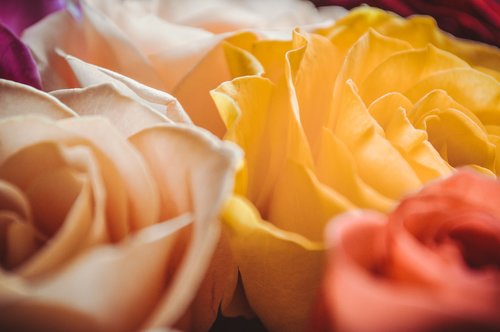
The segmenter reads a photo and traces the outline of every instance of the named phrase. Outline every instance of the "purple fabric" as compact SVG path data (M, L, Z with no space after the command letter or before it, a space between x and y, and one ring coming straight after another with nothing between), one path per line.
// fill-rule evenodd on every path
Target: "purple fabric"
M14 33L0 23L0 78L6 79L29 85L36 88L41 89L41 79L36 64L28 47L19 40Z
M21 36L22 32L27 28L51 13L64 8L66 4L66 0L0 0L0 23L9 28L12 32L18 36Z

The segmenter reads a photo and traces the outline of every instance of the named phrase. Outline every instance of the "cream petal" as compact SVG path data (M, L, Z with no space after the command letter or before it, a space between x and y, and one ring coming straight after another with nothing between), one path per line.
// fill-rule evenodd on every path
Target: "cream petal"
M166 116L173 121L178 122L190 123L191 121L176 98L162 91L154 89L115 72L91 64L66 54L60 50L59 55L65 59L82 86L86 87L97 84L110 83L114 85L120 93L156 110Z
M175 219L148 227L142 230L128 240L116 246L104 245L91 250L75 259L59 273L51 278L34 285L30 292L31 297L51 303L55 303L84 313L91 316L103 327L107 330L133 331L139 329L143 321L148 317L160 298L165 286L165 270L169 260L173 258L172 246L177 234L192 223L192 216L187 213ZM188 299L176 298L179 303Z
M68 10L59 11L27 29L24 33L23 40L31 49L39 66L45 88L51 90L74 86L75 82L66 64L57 57L55 50L60 49L68 53L83 56L85 60L98 65L124 74L148 85L161 89L164 85L151 67L145 55L130 42L125 34L121 31L107 18L84 1L80 2L82 11L80 17L73 17ZM74 36L81 36L79 39Z
M126 34L128 38L144 52L147 56L165 50L173 50L179 47L182 48L193 42L197 43L202 39L213 36L213 34L204 30L172 23L157 16L158 7L164 5L161 3L156 3L153 1L123 1L119 0L99 1L87 0L87 2L104 14Z
M14 213L26 221L30 220L32 214L28 199L18 187L11 183L0 179L0 211L8 211Z
M20 174L17 178L18 183L25 183L28 179L27 174L35 175L38 169L42 169L66 164L71 165L76 169L88 174L91 180L94 209L94 224L91 235L88 240L89 244L108 240L109 236L105 221L106 205L104 184L101 175L101 170L95 153L89 149L89 143L69 131L62 128L44 118L28 116L8 118L0 121L0 139L3 143L0 147L0 164L4 164L9 157L28 147L49 142L60 155L56 159L43 158L47 151L38 147L34 151L39 151L41 162L32 163L28 161L22 164L31 165L27 169L30 173ZM63 144L83 145L70 149L62 148ZM29 131L30 135L21 135L17 133ZM113 210L108 211L108 218L114 214ZM114 175L115 172L108 175L111 179Z
M94 115L99 115L108 119L124 136L128 137L145 128L162 123L170 123L171 121L165 116L144 104L137 102L133 99L120 93L114 85L106 83L104 84L96 85L81 89L72 89L58 90L50 93L55 97L74 110L81 116Z
M57 232L55 236L51 238L49 244L36 252L30 259L30 260L15 270L16 275L29 279L37 279L52 272L66 262L81 250L85 245L84 240L88 237L93 224L93 205L90 185L87 180L83 185L71 208L65 217L61 227ZM47 208L56 208L50 206ZM35 206L34 211L37 211Z
M105 154L112 162L113 168L118 173L119 177L118 181L122 182L125 190L128 205L127 210L130 219L128 222L131 229L136 230L154 223L158 220L158 210L159 202L157 188L144 161L138 153L120 134L109 122L99 117L85 117L70 121L73 119L64 120L58 123L61 127L74 133L86 139L94 145L96 149ZM109 194L108 199L114 199L117 182L114 182L108 186Z
M0 79L0 118L19 115L34 114L42 115L55 120L65 118L76 116L76 113L56 99L47 94L40 91L27 85L21 84L16 82Z
M45 142L26 147L9 157L0 167L0 176L15 184L26 194L26 198L29 202L33 217L25 221L33 230L16 226L15 233L8 234L6 241L13 243L18 236L26 236L25 242L30 238L37 243L36 248L48 241L47 245L38 250L32 257L26 256L13 267L18 275L28 278L39 278L42 274L46 274L66 261L88 242L95 242L99 237L100 227L104 226L102 218L102 203L92 201L99 198L99 184L93 183L96 192L92 195L89 177L84 175L83 170L79 171L71 159L76 159L76 152L69 149L64 150L54 143ZM88 175L93 175L91 170ZM98 233L92 234L91 230Z
M164 125L146 129L131 137L130 141L136 146L146 160L159 187L162 206L161 218L166 219L192 210L195 221L185 256L178 269L170 289L147 324L148 327L153 327L173 324L175 320L186 308L188 301L196 292L196 287L202 279L202 273L208 265L219 235L218 215L223 203L227 200L232 192L234 173L241 156L240 151L230 144L221 142L207 132L184 126L175 126Z

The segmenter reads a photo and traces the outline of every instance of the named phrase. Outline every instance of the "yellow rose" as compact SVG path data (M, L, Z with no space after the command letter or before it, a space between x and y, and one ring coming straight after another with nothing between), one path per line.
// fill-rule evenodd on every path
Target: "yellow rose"
M194 122L220 136L224 133L225 128L209 95L209 91L223 82L232 79L229 68L226 64L223 45L229 41L241 47L255 41L255 36L241 29L261 28L271 29L323 22L323 17L310 2L294 0L278 0L274 1L258 0L235 2L231 0L205 1L106 0L79 0L80 6L58 12L46 18L26 31L22 39L31 49L40 68L44 87L50 90L77 86L63 59L57 56L56 49L60 49L87 62L118 72L149 86L171 93L180 101Z
M22 84L0 80L0 321L0 330L130 331L173 326L189 306L203 277L219 238L219 213L223 204L232 194L234 173L241 153L233 144L221 141L209 133L186 122L188 118L176 100L165 93L151 89L123 76L85 63L75 58L64 56L75 76L89 84L86 88L60 90L47 94Z
M469 166L492 175L500 173L500 52L497 48L456 39L438 30L433 20L426 17L414 17L407 20L373 8L363 7L353 11L332 25L312 33L294 30L292 41L258 40L244 48L228 44L227 61L236 77L211 92L227 128L225 138L239 144L245 152L245 165L238 174L237 191L241 196L233 198L226 207L224 217L236 267L240 274L242 287L250 306L270 331L303 331L309 313L311 300L317 291L324 260L323 232L325 224L335 215L358 207L388 212L403 195L416 190L432 179L453 172L456 166Z

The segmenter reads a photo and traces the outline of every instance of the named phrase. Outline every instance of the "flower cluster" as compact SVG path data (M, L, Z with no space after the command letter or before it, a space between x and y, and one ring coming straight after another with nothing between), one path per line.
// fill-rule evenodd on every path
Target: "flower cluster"
M270 331L379 331L492 330L500 328L500 214L498 210L500 161L500 50L494 46L457 38L441 31L431 16L404 17L366 5L348 11L340 7L314 7L313 3L295 0L213 1L106 0L54 1L38 1L39 10L26 1L7 2L0 18L0 162L0 325L1 329L110 330L127 331L158 328L203 332L233 316L253 319Z

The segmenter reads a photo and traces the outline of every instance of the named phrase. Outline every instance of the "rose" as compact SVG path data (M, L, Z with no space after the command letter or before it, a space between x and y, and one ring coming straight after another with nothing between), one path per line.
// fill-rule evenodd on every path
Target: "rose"
M26 31L23 38L33 51L40 67L45 88L51 90L76 86L63 60L54 51L60 49L83 60L120 73L147 85L173 94L182 104L195 123L221 136L224 131L224 126L211 100L208 92L222 82L233 78L224 59L226 40L241 46L249 44L256 36L244 31L230 32L237 29L289 27L299 24L315 23L324 20L311 3L293 0L267 1L244 1L237 4L229 0L209 1L123 1L119 0L101 1L86 0L80 2L81 12L65 10L51 15Z
M75 58L62 55L86 88L55 90L51 95L12 81L0 80L0 142L0 253L0 329L11 330L29 329L99 331L119 330L123 331L172 326L188 307L204 274L219 236L218 214L224 201L231 195L234 172L239 154L236 148L191 125L177 101L165 93L151 89L123 76L85 63Z
M468 171L462 171L444 180L431 183L420 192L404 199L389 216L365 212L357 215L343 215L328 226L326 238L330 247L328 263L323 284L323 314L316 316L314 331L322 330L349 331L407 331L498 330L500 325L500 212L498 205L500 194L500 182ZM330 325L330 329L320 327Z
M498 174L498 115L500 111L500 86L497 80L500 55L498 49L480 44L461 41L438 31L430 18L417 17L406 20L380 10L364 7L353 11L330 26L311 33L294 30L293 41L271 40L256 41L244 50L233 47L227 61L240 76L214 90L212 94L227 128L226 138L239 144L245 152L245 164L237 179L237 192L241 196L231 200L223 215L247 302L270 331L302 330L307 322L312 299L318 287L323 264L323 229L332 216L357 208L373 209L384 213L389 212L399 199L433 179L450 174L455 167L467 165L490 175Z
M493 45L500 46L500 4L495 0L462 0L458 1L444 0L433 1L429 0L408 1L392 0L312 0L316 5L333 5L342 6L350 9L363 4L367 4L373 6L392 11L400 15L405 16L416 14L421 14L430 15L434 17L442 29L451 33L456 36L488 43Z

